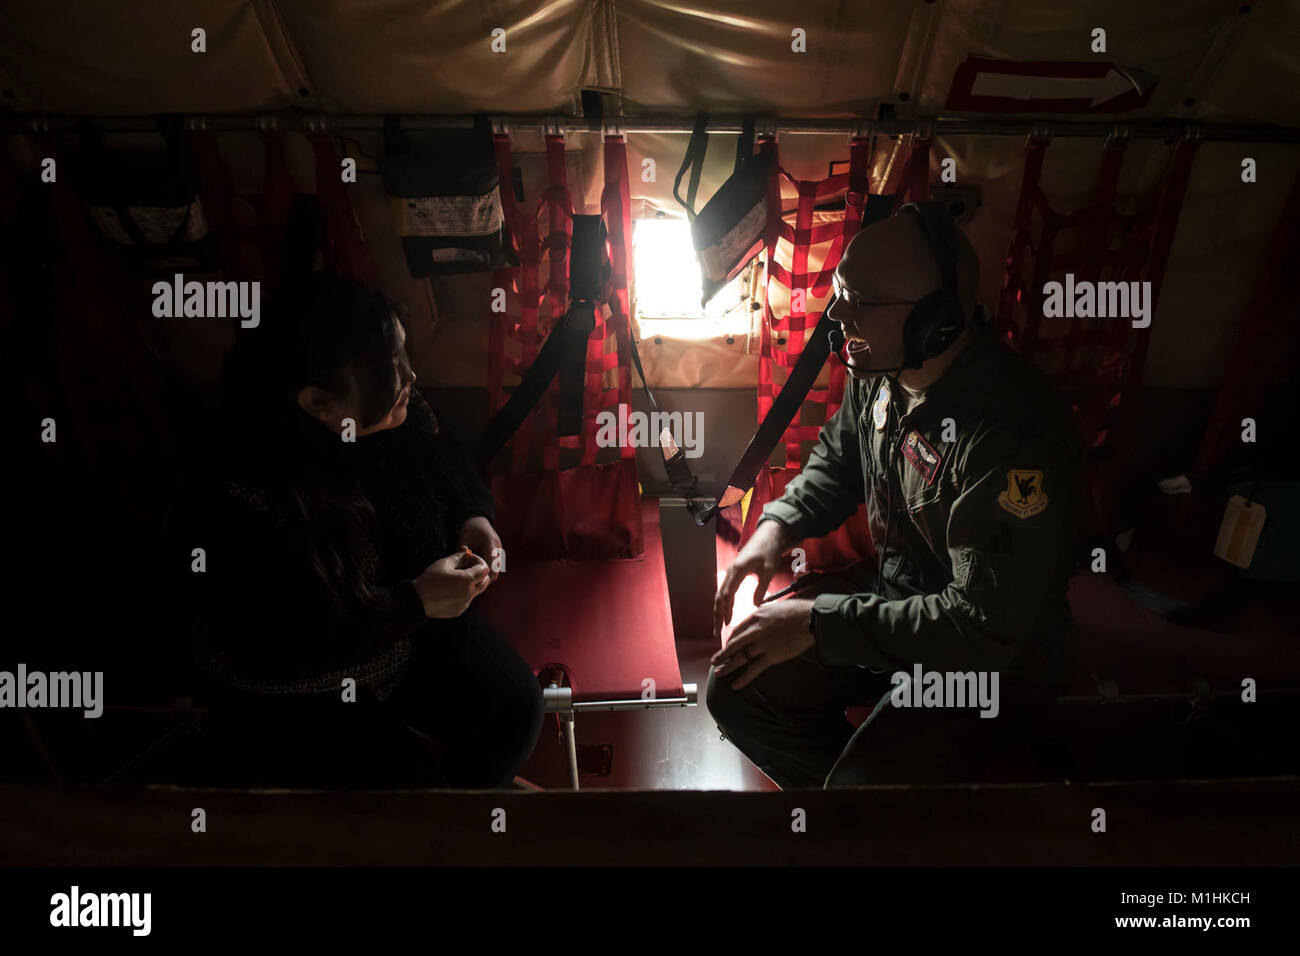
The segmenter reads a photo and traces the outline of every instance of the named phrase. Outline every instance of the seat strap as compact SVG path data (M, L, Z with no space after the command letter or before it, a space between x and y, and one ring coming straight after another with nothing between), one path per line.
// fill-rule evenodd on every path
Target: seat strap
M678 448L664 441L664 436L660 436L659 446L663 453L663 463L669 484L673 491L685 499L688 510L701 525L708 519L702 515L708 510L696 500L697 479L687 463L685 449ZM653 415L661 416L661 409L648 383L639 354L635 337L630 337L632 362L642 382L642 386ZM664 421L662 416L657 420Z
M729 507L742 499L752 487L759 470L767 460L794 418L830 354L830 334L836 325L827 315L828 308L824 310L783 386L733 471L715 505L696 514L697 523L702 524L713 518L719 509ZM868 194L862 220L863 227L890 215L897 195Z
M479 462L482 467L488 465L515 433L542 398L553 379L561 377L556 430L561 435L581 434L588 341L594 327L599 294L604 287L607 265L604 255L605 231L602 217L598 215L574 215L570 263L570 307L555 325L532 364L511 396L488 424L480 444Z
M673 192L675 198L685 209L688 219L693 221L696 215L695 203L708 144L707 113L702 112L697 115L689 143L681 165L674 181ZM684 201L678 191L683 176L690 168L690 179L688 185L687 197Z
M830 354L830 333L835 326L824 310L811 335L807 340L786 381L731 474L724 489L714 505L697 515L696 522L702 525L715 516L719 509L728 507L740 501L753 485L759 470L767 460L794 418Z
M575 312L581 312L571 308L557 323L518 386L507 401L487 425L480 443L479 463L482 467L488 465L515 433L541 399L551 382L559 372L566 343L566 336L570 323L575 321ZM583 317L577 316L576 321L581 322Z

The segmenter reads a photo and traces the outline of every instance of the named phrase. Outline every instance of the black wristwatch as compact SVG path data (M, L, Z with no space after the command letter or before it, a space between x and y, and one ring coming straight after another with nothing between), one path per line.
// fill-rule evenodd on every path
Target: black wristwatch
M810 609L808 626L810 633L816 638L816 613L815 603Z

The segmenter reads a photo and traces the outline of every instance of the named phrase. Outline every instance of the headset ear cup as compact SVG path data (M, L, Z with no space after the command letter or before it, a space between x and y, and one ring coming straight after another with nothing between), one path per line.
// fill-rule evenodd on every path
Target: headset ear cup
M919 368L922 362L938 356L948 349L964 331L966 321L957 290L953 249L949 230L955 228L937 203L905 203L895 214L907 213L916 215L926 239L945 273L943 288L928 295L917 303L905 321L903 333L904 361L907 367Z
M952 322L946 322L934 327L927 338L926 348L927 358L932 358L938 356L948 349L957 338L959 331Z
M940 354L948 349L960 336L965 326L965 318L959 303L952 299L947 305L945 312L944 320L935 327L935 335L937 341L934 346L939 350L934 354Z
M933 293L919 302L907 319L904 328L904 361L918 368L919 363L936 357L946 351L960 336L965 326L965 319L959 305L943 292Z
M933 292L919 301L913 308L905 321L903 332L904 355L903 360L906 367L919 368L922 362L930 358L930 342L937 295Z

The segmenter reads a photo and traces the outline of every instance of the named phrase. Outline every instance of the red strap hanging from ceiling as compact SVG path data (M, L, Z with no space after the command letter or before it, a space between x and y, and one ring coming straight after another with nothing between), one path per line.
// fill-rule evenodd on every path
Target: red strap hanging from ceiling
M264 153L264 190L254 203L257 213L257 227L241 226L234 209L239 199L233 193L228 170L213 136L205 131L195 131L189 137L200 182L200 195L206 219L217 236L221 250L222 267L228 277L260 279L267 291L278 285L281 248L296 188L285 160L283 134L265 130L262 134ZM372 283L377 279L377 271L365 243L341 174L340 157L329 134L312 133L308 138L314 152L317 189L325 230L324 265L349 278ZM244 247L257 248L261 262L260 267L250 269Z
M549 228L543 243L548 264L546 289L550 312L543 331L548 335L568 309L569 257L573 209L567 183L564 138L562 134L548 134L545 138L548 184L543 194L543 203L549 211ZM548 389L546 404L546 433L543 437L543 469L552 470L559 468L559 448L578 448L582 435L559 436L556 422L558 377Z
M631 405L631 314L629 292L631 220L630 182L628 173L625 136L610 134L604 138L604 186L601 197L601 210L607 229L610 260L610 281L604 298L610 314L607 320L597 313L597 328L593 330L588 359L588 375L592 385L585 400L585 407L591 409L593 420L588 428L584 464L594 463L597 452L594 422L595 410ZM620 457L633 458L636 450L626 443L620 449ZM615 340L615 351L607 352L606 341L611 330ZM613 389L607 387L611 369L617 377Z
M584 381L583 428L564 445L582 454L569 457L561 471L557 423L557 385L554 381L511 440L506 473L489 476L498 505L498 526L513 555L523 560L634 558L645 552L634 447L624 442L615 461L597 463L596 418L601 411L631 403L629 274L630 202L625 142L621 136L607 136L604 145L605 184L600 201L608 236L610 275L587 347ZM505 312L493 312L490 316L488 382L490 411L493 415L504 405L505 372L522 377L533 363L542 343L568 308L568 269L572 208L565 180L564 138L546 137L548 184L533 216L522 215L515 197L510 141L507 133L494 136L504 218L518 250L520 266L496 271L496 286L511 291ZM539 238L538 222L544 209L548 211L549 234ZM547 282L541 284L540 271L543 248L548 258ZM518 343L520 359L510 358L511 343Z
M190 142L195 161L195 167L199 180L199 192L205 218L215 235L219 245L222 268L228 278L239 276L244 272L239 231L235 221L234 208L235 198L232 191L229 174L213 135L205 131L193 131L190 136Z
M214 135L204 131L195 131L190 137L200 184L200 196L208 222L217 235L221 250L222 267L228 279L262 281L264 295L279 285L281 249L296 188L284 155L283 134L265 129L260 136L263 149L263 191L255 196L236 196L227 166L221 156ZM237 209L242 206L252 211L241 216Z
M504 403L504 376L507 371L520 378L535 359L541 341L538 332L541 293L539 273L540 245L536 216L521 215L515 199L513 163L509 135L502 133L494 136L504 217L521 265L497 270L495 274L495 288L514 289L519 301L519 318L511 319L509 311L492 311L489 329L488 381L489 417L496 414ZM509 471L513 474L524 474L528 447L525 437L530 433L526 423L510 444ZM520 355L517 359L508 354L507 338L518 343ZM542 399L543 406L551 403L549 394Z
M495 414L504 403L505 373L522 376L535 360L542 343L568 308L569 256L573 210L567 183L564 137L552 134L546 137L547 184L534 217L522 216L514 196L512 158L508 134L498 134L494 138L505 220L518 246L520 266L497 270L497 285L514 291L519 301L517 321L510 317L510 310L492 313L489 336L488 392L490 414ZM509 444L510 474L527 474L539 455L541 471L559 469L561 447L580 453L580 464L595 464L598 454L596 418L600 411L630 404L630 305L628 295L629 261L627 243L631 232L630 193L624 137L612 135L605 140L605 186L600 200L608 234L611 271L605 307L597 309L594 326L588 341L584 391L583 428L578 436L557 436L555 381ZM539 237L538 221L545 210L549 228L545 238ZM509 357L509 341L519 342L519 360ZM547 278L543 286L540 276L543 251L547 262ZM622 446L619 457L633 458L635 448Z
M365 245L353 207L341 175L341 161L330 136L321 131L309 136L315 156L317 192L324 220L326 236L326 248L324 252L326 266L345 276L359 281L372 282L378 277L375 265Z
M921 202L929 199L930 179L930 155L931 141L928 137L918 136L912 139L908 159L899 176L892 212L896 212L906 202ZM887 182L881 185L881 194L889 194L891 183Z
M257 201L258 241L261 257L261 278L264 293L278 287L281 273L281 249L294 194L296 190L285 159L282 134L265 130L260 134L264 152L264 176L263 191Z
M1255 416L1268 388L1296 366L1300 353L1294 326L1296 311L1295 303L1300 302L1300 271L1295 266L1300 260L1300 175L1296 177L1271 242L1267 260L1247 307L1242 329L1220 388L1196 461L1196 470L1210 470L1222 461L1234 443L1239 442L1242 418ZM1290 303L1290 308L1278 307L1278 303Z
M546 135L547 182L535 215L526 219L519 213L512 189L502 188L503 213L518 244L520 267L497 270L502 286L514 288L520 299L520 320L511 321L508 313L493 313L488 375L490 408L493 415L504 403L504 371L521 377L532 366L544 340L568 306L568 256L572 208L566 182L563 135ZM541 471L552 471L558 469L560 440L557 431L556 382L552 382L536 407L510 441L509 474L530 473L530 458L540 456ZM509 137L500 133L494 137L500 179L504 183L514 183ZM544 209L548 212L548 230L544 239L539 237L538 221ZM507 356L507 337L518 342L519 358L515 360ZM540 263L543 250L547 260L547 278L544 287L540 282ZM580 435L564 439L570 447L579 447Z
M1087 235L1080 253L1056 255L1055 264L1060 271L1072 272L1090 281L1099 281L1108 262L1108 232L1114 212L1114 206L1120 170L1128 142L1125 138L1106 141L1094 203L1073 215L1061 218L1062 225L1077 225ZM1067 331L1060 344L1062 364L1058 372L1058 382L1066 388L1082 376L1085 380L1095 370L1079 366L1095 346L1111 344L1117 334L1122 337L1124 328L1121 323L1112 322L1105 326L1085 328L1086 319L1077 315L1071 318ZM1041 323L1041 312L1035 318Z
M798 181L774 162L769 198L770 221L766 251L764 321L761 328L758 392L758 415L760 422L771 407L779 388L775 381L774 367L791 368L797 361L808 335L822 316L820 310L809 312L809 299L827 296L843 249L859 228L867 196L871 139L857 137L850 144L850 170L819 181ZM826 406L820 423L802 424L796 419L781 437L786 450L786 468L800 469L804 443L815 441L822 424L834 414L842 399L846 373L840 363L832 361L828 386L812 388L805 400ZM842 190L846 191L845 213L841 220L814 224L815 205ZM799 198L792 226L781 213L779 176L784 176L794 187ZM790 292L790 312L778 319L771 306L773 282ZM808 264L811 247L829 243L818 270L810 273ZM790 246L790 269L781 264L775 254L777 241L783 240ZM776 151L775 141L765 136L759 142L760 150Z
M1178 144L1162 187L1153 220L1142 225L1133 249L1117 258L1121 281L1131 278L1151 282L1149 316L1153 319L1157 310L1164 277L1190 177L1191 171L1200 140L1184 138ZM1117 398L1108 402L1108 406L1118 405L1118 414L1114 426L1114 444L1119 453L1114 467L1121 467L1130 447L1129 442L1137 410L1137 395L1150 343L1150 326L1136 331L1133 353L1122 377L1122 389ZM1115 339L1111 339L1111 348L1115 347L1116 340L1126 335L1122 324L1116 322Z
M822 181L804 182L795 180L774 161L768 196L769 220L765 248L764 320L761 325L758 393L759 421L766 415L777 395L774 366L792 367L821 315L820 311L809 312L808 298L829 294L833 274L845 247L861 226L868 196L873 140L856 136L850 144L849 172L833 175ZM846 374L840 362L831 360L828 385L811 389L805 401L824 404L820 423L804 424L796 418L783 435L786 467L761 467L746 506L719 511L716 541L718 567L724 567L734 559L738 547L753 532L765 504L781 496L789 480L800 471L804 444L815 441L824 421L834 415L842 401ZM820 570L843 567L873 553L864 506L857 514L832 534L802 543L808 567ZM814 224L816 204L842 190L847 192L842 220ZM799 199L792 225L781 214L780 175L792 181ZM777 319L772 308L772 291L776 285L791 291L790 314ZM809 247L819 244L828 247L817 272L808 272ZM775 254L778 240L784 240L791 249L789 270L777 261ZM766 136L759 141L760 150L776 151L775 141ZM793 294L794 289L802 292L800 303Z
M121 307L126 288L117 284L118 273L91 229L85 206L76 189L77 169L62 152L55 136L40 139L40 155L55 158L60 175L50 187L52 206L65 253L56 261L55 345L72 421L65 433L79 440L95 476L114 487L108 496L124 503L126 512L147 510L150 496L120 466L123 461L148 461L165 447L170 430L158 355L149 356L150 344Z
M861 227L869 192L869 173L874 147L874 139L870 137L852 137L850 144L850 154L845 212L841 225L842 232L839 251L831 268L832 274L849 243ZM847 374L843 364L833 359L830 364L830 378L827 396L825 417L828 421L837 411L842 401Z

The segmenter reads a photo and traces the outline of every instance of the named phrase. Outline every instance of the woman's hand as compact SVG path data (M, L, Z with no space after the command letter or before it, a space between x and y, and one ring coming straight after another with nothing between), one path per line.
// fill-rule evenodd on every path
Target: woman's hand
M486 517L477 516L464 521L459 532L459 545L466 547L489 564L489 579L494 582L499 576L499 572L492 568L497 552L501 547L501 542L491 523Z
M414 583L423 605L425 615L431 618L448 619L458 617L466 611L473 599L483 592L490 583L488 564L472 553L460 552L441 559L431 564L415 579Z

